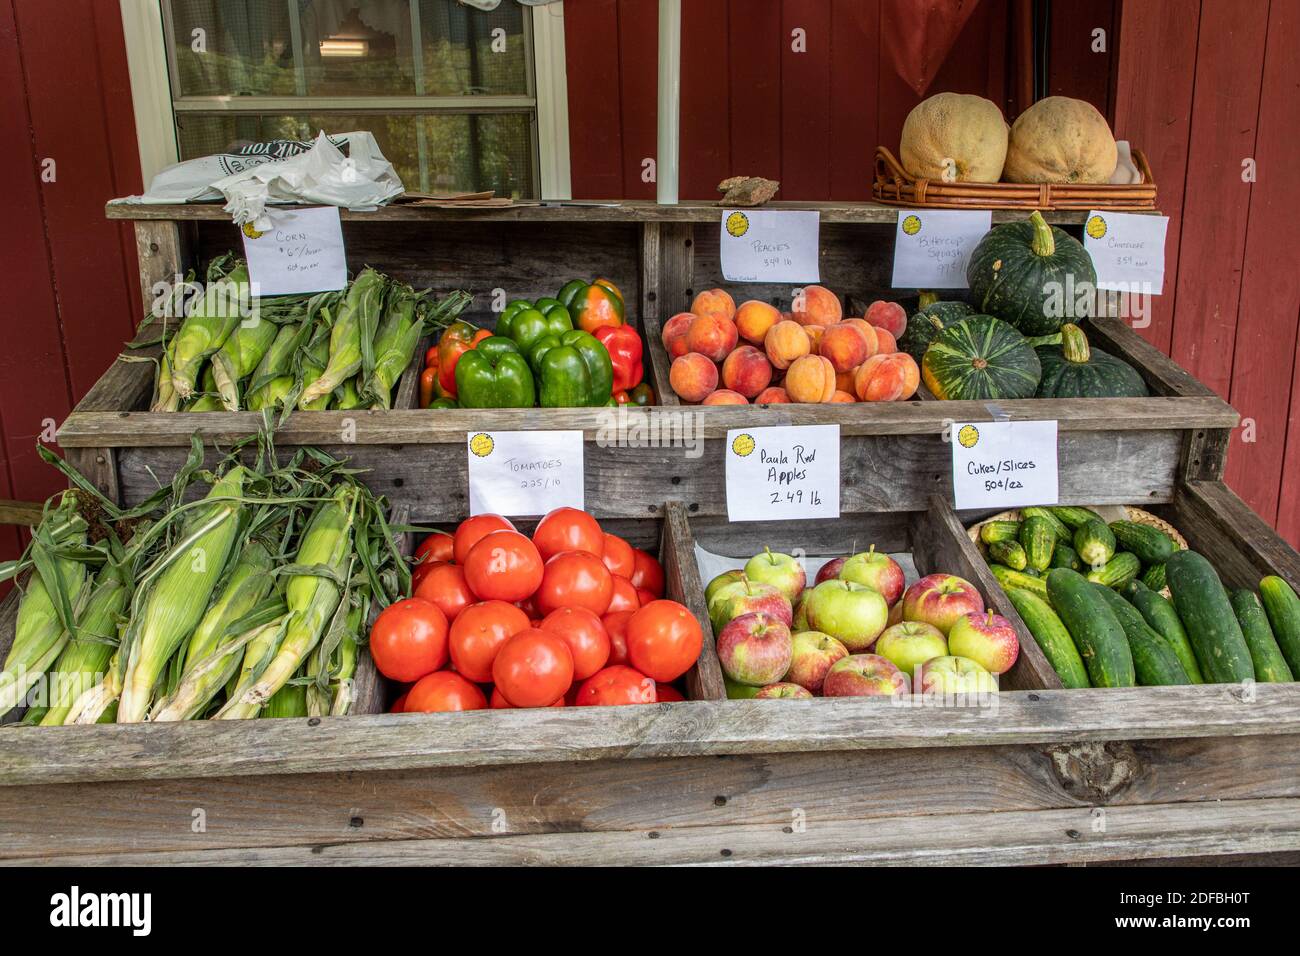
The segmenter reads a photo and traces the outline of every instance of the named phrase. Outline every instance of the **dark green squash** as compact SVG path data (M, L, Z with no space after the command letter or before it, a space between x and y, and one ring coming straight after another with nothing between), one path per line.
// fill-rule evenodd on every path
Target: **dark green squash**
M954 400L983 399L1015 399L1032 397L1037 389L1041 374L1041 365L1034 349L1028 345L1024 337L1007 323L992 316L975 315L943 330L925 353L921 364L925 384L937 398Z
M1092 350L1083 331L1076 325L1068 323L1062 326L1062 344L1037 347L1036 351L1042 365L1042 377L1037 392L1037 397L1054 398L1146 397L1150 392L1138 372L1124 361L1106 353Z
M1090 256L1082 244L1059 228L1050 226L1036 210L1027 221L1001 224L993 228L979 241L968 262L967 281L980 311L1004 319L1027 336L1049 335L1058 331L1063 321L1077 315L1081 305L1085 314L1090 315L1096 283L1096 272Z
M974 308L964 302L952 301L935 301L925 306L909 318L904 333L898 343L899 350L908 353L919 363L928 347L942 330L975 314Z

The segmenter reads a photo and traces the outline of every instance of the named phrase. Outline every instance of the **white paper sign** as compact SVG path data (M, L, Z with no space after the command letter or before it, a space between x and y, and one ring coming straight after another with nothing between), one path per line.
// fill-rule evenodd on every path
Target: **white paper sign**
M966 275L968 257L991 227L991 210L934 210L920 209L912 211L900 211L897 223L894 266L892 284L894 288L941 289L963 289L968 287Z
M1059 499L1057 438L1058 426L1056 421L995 421L959 423L952 425L952 450L954 501L957 510L988 508L1004 509L1021 506L1057 504Z
M733 282L819 282L819 213L815 211L743 209L723 211L721 221L721 265L724 277Z
M347 286L347 271L344 244L338 207L332 206L300 208L267 207L264 214L271 226L260 232L250 223L242 229L245 253L251 281L256 284L256 294L264 296L309 293L340 290Z
M726 450L726 474L728 517L731 522L797 519L838 518L840 514L840 429L838 425L761 427L728 430Z
M1162 294L1164 274L1164 252L1168 218L1163 216L1094 211L1089 213L1084 230L1084 244L1093 260L1098 279L1097 287L1104 290L1129 291L1144 291L1149 294Z
M583 436L580 430L567 431L500 431L467 433L468 475L471 515L487 512L510 516L542 516L554 508L566 506L585 510Z

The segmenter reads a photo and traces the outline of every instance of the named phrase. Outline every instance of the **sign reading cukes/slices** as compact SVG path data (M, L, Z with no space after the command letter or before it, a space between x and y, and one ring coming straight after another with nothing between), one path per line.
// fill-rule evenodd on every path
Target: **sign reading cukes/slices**
M1099 289L1150 294L1162 294L1164 271L1164 251L1168 217L1104 211L1089 212L1085 223L1084 244L1093 261Z
M509 516L543 515L555 508L565 506L585 510L583 437L580 430L566 431L488 431L467 433L469 500L471 514L494 513Z
M991 227L991 212L987 210L939 210L919 209L914 211L900 211L897 222L894 264L892 283L893 288L963 289L968 287L966 276L967 262L972 251Z
M255 294L262 296L311 293L344 289L347 285L347 266L339 210L333 206L299 208L268 207L257 220L242 227L245 254L251 281L256 285Z
M760 427L728 430L726 442L726 476L728 519L732 522L799 519L838 518L840 514L840 429L838 425Z
M817 211L785 210L733 209L723 211L721 221L720 250L721 267L726 280L734 282L819 282L819 215Z
M1001 510L1020 506L1057 504L1059 500L1057 437L1059 424L1055 421L993 421L957 423L951 426L952 466L955 508L959 510L989 508Z

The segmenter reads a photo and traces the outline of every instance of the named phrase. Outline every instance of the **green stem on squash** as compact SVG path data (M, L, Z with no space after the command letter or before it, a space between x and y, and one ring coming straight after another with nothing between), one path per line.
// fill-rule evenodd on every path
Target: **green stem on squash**
M1066 323L1061 328L1062 350L1066 360L1072 363L1085 364L1090 360L1090 348L1084 332L1076 324Z
M1055 241L1051 226L1046 221L1040 212L1036 210L1030 216L1029 221L1034 229L1034 235L1031 244L1031 248L1035 255L1045 258L1055 254Z

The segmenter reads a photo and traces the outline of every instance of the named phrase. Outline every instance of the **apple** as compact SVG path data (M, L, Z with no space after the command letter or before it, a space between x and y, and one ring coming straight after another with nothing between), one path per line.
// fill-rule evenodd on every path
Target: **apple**
M763 553L752 557L745 565L744 572L751 579L758 582L775 586L792 604L806 585L806 574L800 562L790 555L772 552L770 548L765 548Z
M916 668L924 662L933 658L947 655L950 650L942 632L932 625L921 622L904 621L889 627L880 635L873 650L877 654L890 660L910 677L914 677Z
M881 593L889 606L896 604L904 593L905 585L905 577L902 568L888 555L876 552L874 546L867 552L854 554L847 559L838 574L839 578L873 588Z
M826 580L834 579L840 576L840 570L848 559L847 557L838 557L829 561L820 568L815 577L815 584L819 584Z
M742 684L732 680L724 674L724 686L726 691L727 699L751 699L755 697L761 689L760 687Z
M810 629L807 622L807 597L811 592L812 588L805 588L799 596L794 605L791 627L792 632L805 631Z
M792 640L792 653L790 666L785 676L785 681L802 686L813 694L820 694L826 674L835 663L849 655L848 649L837 639L819 631L802 631L794 634Z
M728 622L717 637L716 646L719 661L724 673L738 683L759 686L767 685L781 680L789 669L792 652L792 637L786 622L764 613L745 613Z
M943 573L938 573L925 576L910 586L903 595L903 620L930 623L947 635L957 620L966 614L983 611L985 606L983 598L975 587L967 581L957 576Z
M757 699L774 699L813 698L813 694L805 688L797 684L785 682L778 682L764 686L753 696Z
M742 576L740 581L724 585L717 590L708 605L708 612L716 635L730 620L742 614L759 612L768 614L781 620L788 626L793 621L793 611L789 602L779 590L771 585L757 584Z
M907 676L886 658L875 654L854 654L835 663L827 673L823 687L823 697L876 696L890 696L909 693L909 684Z
M721 573L710 580L705 589L706 606L712 603L713 598L717 591L726 585L742 581L745 573L739 569L733 569Z
M892 626L903 621L903 602L900 600L891 606L887 624L888 626Z
M817 584L806 600L808 623L813 629L827 634L841 641L849 651L855 653L869 649L886 625L888 617L888 606L879 591L851 582L834 579Z
M990 610L984 613L970 613L958 619L949 633L949 648L952 654L971 659L992 674L1003 674L1014 665L1019 653L1019 642L1014 626L1005 618Z
M998 689L996 678L980 665L969 658L949 655L931 659L920 666L916 684L918 692L925 695L951 696L996 693Z

